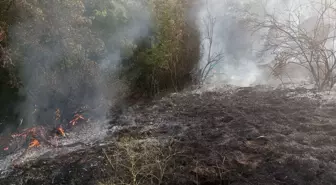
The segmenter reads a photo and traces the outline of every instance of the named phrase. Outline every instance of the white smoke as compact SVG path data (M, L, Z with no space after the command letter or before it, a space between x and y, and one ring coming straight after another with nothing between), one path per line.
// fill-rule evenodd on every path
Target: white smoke
M209 30L205 23L209 21L208 16L212 17L216 20L213 26L213 43L211 47L211 55L218 53L220 53L224 56L218 62L211 72L207 81L211 83L224 81L235 85L244 86L248 86L256 81L259 73L254 61L253 44L253 38L250 33L235 13L235 8L242 6L246 3L242 1L238 2L232 1L210 0L208 1L203 1L202 7L198 15L198 24L200 28L203 41L202 50L201 68L205 66L208 60L207 57L210 49L209 44L205 39Z
M25 48L22 54L23 63L19 70L23 87L21 91L26 100L17 106L26 126L37 123L37 117L47 124L57 108L69 112L86 104L104 119L110 105L121 97L117 96L126 89L126 85L118 79L118 66L122 60L121 55L126 43L135 44L138 38L147 36L149 27L151 23L150 16L150 10L138 0L115 0L111 1L101 0L101 3L113 4L114 8L112 17L120 22L112 21L105 24L115 25L113 32L104 34L104 40L96 35L104 31L98 26L92 25L92 20L99 19L104 21L107 16L103 6L100 14L96 13L94 18L86 16L90 3L85 4L78 2L70 8L63 8L67 5L57 2L50 2L38 3L34 1L26 1L24 9L32 7L32 17L27 17L10 28L14 38L11 44L13 48ZM40 17L36 9L44 13ZM93 33L93 29L101 29ZM73 70L75 65L81 66ZM42 116L37 116L38 111ZM65 66L60 70L60 66Z
M267 15L272 15L279 21L285 23L289 21L293 21L301 26L308 31L313 28L316 22L310 20L319 13L323 3L331 4L331 0L324 1L316 0L243 0L239 1L231 0L202 0L202 5L198 14L198 24L200 28L203 41L202 49L203 53L200 64L201 68L205 66L207 62L207 55L209 51L209 43L206 42L207 28L203 21L210 21L206 19L209 14L216 19L214 27L213 38L214 42L211 49L211 53L223 53L223 57L210 73L208 80L209 83L225 82L231 84L241 86L247 86L260 83L266 83L268 76L265 72L258 67L258 62L264 61L266 64L273 59L273 55L268 55L261 59L257 54L263 46L263 41L261 36L262 32L258 33L253 32L246 24L245 20L250 18L248 14L241 13L246 11L256 16L261 19ZM334 13L327 13L325 19L330 22L335 19ZM267 32L269 30L263 30Z

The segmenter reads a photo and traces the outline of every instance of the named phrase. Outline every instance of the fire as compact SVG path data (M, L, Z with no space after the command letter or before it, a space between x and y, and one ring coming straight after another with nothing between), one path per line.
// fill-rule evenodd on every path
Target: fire
M74 119L69 122L70 124L74 126L74 125L78 123L79 120L85 120L85 118L83 116L79 114L75 114Z
M29 134L34 135L35 135L37 130L34 126L34 128L27 129L20 133L10 135L14 138L19 137L27 137Z
M57 129L59 133L60 134L64 137L65 137L65 133L63 128L61 127L60 127Z
M50 132L54 134L53 138L47 135L51 133L45 129L49 129L49 127L41 126L36 126L31 128L27 128L11 134L12 139L16 138L20 139L25 140L29 137L30 138L32 138L29 143L28 148L38 147L45 142L49 145L56 146L54 145L58 146L58 144L54 144L54 142L50 142L49 139L53 139L57 140L55 141L56 143L60 136L65 137L66 137L66 135L64 127L60 123L56 128L56 130L55 127ZM79 123L81 120L88 121L85 117L78 113L76 113L73 117L73 119L68 123L73 126ZM56 121L60 122L61 118L61 113L60 109L56 109L55 113L55 117L54 117ZM6 151L10 150L10 146L3 146L3 148L0 148L0 150Z
M18 137L27 138L27 136L30 136L34 138L34 140L33 138L29 144L29 148L36 147L40 146L40 142L36 139L35 138L37 135L42 136L44 132L44 128L37 127L33 127L33 128L26 129L24 130L20 133L12 134L11 136L14 138Z
M40 144L38 140L36 139L34 139L30 142L29 147L29 148L36 147L40 146Z

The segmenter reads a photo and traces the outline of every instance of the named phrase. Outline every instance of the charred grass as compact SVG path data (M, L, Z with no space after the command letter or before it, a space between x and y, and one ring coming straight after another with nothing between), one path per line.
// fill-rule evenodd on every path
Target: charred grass
M95 143L90 147L65 155L61 155L55 158L45 157L14 168L12 172L0 180L0 184L97 184L104 185L127 184L138 185L163 184L210 185L219 184L242 185L257 184L264 185L280 184L303 185L321 185L336 184L336 125L334 111L332 111L333 103L323 104L319 97L304 97L296 95L308 93L305 89L270 90L259 88L237 88L239 89L211 92L177 94L149 103L136 105L129 108L111 122L111 127L117 126L121 128L118 132L100 143Z

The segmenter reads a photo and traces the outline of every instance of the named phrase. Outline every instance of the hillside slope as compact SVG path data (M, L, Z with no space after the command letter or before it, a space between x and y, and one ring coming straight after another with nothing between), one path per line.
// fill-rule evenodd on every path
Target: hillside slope
M209 91L177 94L146 104L139 104L131 107L121 113L116 113L111 122L111 130L115 131L103 141L71 153L51 158L46 155L35 160L16 167L0 180L0 184L119 184L123 182L127 184L226 184L237 185L260 184L321 185L336 184L336 104L328 102L321 96L313 91L302 88L292 89L269 89L261 87L231 88L220 91Z

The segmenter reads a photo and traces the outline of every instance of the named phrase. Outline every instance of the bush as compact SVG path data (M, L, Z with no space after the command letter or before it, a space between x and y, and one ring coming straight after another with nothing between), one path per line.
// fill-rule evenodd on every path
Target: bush
M153 27L149 36L142 39L133 51L133 55L124 60L123 65L124 71L123 69L122 75L127 78L133 91L143 93L148 96L153 96L158 94L158 93L170 91L178 91L189 85L192 81L192 76L191 71L197 66L199 59L199 43L200 41L199 34L194 22L188 19L188 10L190 1L181 1L177 0L171 1L156 0L151 3L152 11L152 16L154 19L155 25Z
M8 0L0 2L0 38L5 38L1 40L0 57L2 74L1 87L9 92L15 91L17 95L14 99L19 99L19 95L25 98L19 108L20 115L27 123L32 124L49 121L43 118L59 109L63 111L62 115L71 114L83 105L94 109L103 105L108 106L115 99L125 95L123 80L128 81L132 92L153 96L166 91L179 91L192 82L191 71L196 67L199 57L199 35L194 22L187 17L191 0L185 1L175 0L171 1L157 0L130 1L118 0L76 0L54 1L30 0L19 2ZM122 70L117 67L121 59L120 54L123 60L121 64ZM149 15L143 12L145 8L150 9Z

